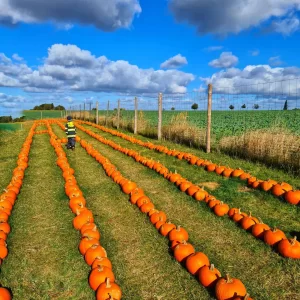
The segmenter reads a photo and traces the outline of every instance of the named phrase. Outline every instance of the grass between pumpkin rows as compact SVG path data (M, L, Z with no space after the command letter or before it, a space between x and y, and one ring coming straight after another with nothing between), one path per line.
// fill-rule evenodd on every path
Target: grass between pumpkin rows
M78 233L73 229L72 224L73 215L68 206L68 200L64 192L64 182L60 170L56 165L56 156L49 141L49 135L44 134L34 136L29 157L29 166L26 172L22 188L9 221L12 228L8 241L9 254L1 267L0 281L2 285L11 288L15 300L28 300L79 299L86 300L94 298L94 294L88 285L87 278L90 269L84 262L77 249L79 240Z
M29 130L30 126L28 124L24 129L15 132L5 131L0 131L0 185L0 189L3 190L9 183L11 179L13 170L17 165L18 155L25 140Z
M101 244L106 250L109 258L112 262L116 279L122 290L124 300L144 300L172 299L176 300L189 299L211 299L210 294L187 272L177 263L169 252L167 239L159 235L156 230L149 222L147 217L129 203L129 197L122 192L119 186L106 175L100 164L91 157L77 143L76 150L67 152L68 159L71 167L75 169L75 176L87 200L88 206L93 212L95 220L101 232ZM66 136L57 125L52 125L53 132L61 138Z
M135 162L130 158L100 143L86 134L79 131L81 136L89 142L98 150L115 164L124 175L129 177L146 191L156 206L167 213L173 223L182 224L190 233L190 240L195 246L197 250L207 253L211 260L223 273L229 272L243 281L251 295L257 299L297 299L298 295L299 277L294 275L300 272L300 261L286 259L281 257L267 246L239 228L231 221L214 216L206 206L195 202L189 197L181 192L157 173ZM229 197L233 189L223 188L223 195ZM202 171L201 181L208 181L208 173ZM193 173L187 164L181 168L187 168L188 174ZM169 164L174 166L174 161L167 157L165 159L170 159ZM228 181L229 185L238 185L233 181ZM179 164L176 160L176 169ZM197 170L197 174L201 171Z
M244 212L248 213L251 211L253 216L261 217L263 221L273 228L275 226L281 229L287 234L292 237L296 235L300 238L300 228L299 217L300 207L291 205L285 201L283 201L269 193L251 188L247 188L244 182L236 178L226 178L218 175L213 172L211 173L206 171L200 167L190 165L184 160L180 160L174 157L163 154L132 143L123 139L101 131L90 126L83 126L118 144L129 149L133 149L142 155L160 162L173 172L176 171L195 184L201 185L205 186L208 191L217 198L233 207L241 207ZM252 173L256 166L248 163L247 169ZM273 177L278 175L274 170L272 174L268 169L269 175ZM198 156L202 156L202 152L198 151ZM298 178L292 178L293 182ZM185 147L184 151L188 151ZM280 179L282 181L287 179ZM286 177L290 177L288 174Z

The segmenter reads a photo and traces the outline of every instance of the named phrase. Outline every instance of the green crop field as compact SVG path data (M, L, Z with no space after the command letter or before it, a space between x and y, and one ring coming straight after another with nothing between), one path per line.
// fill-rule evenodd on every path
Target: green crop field
M56 110L46 110L42 111L38 110L25 110L21 113L25 116L26 120L34 120L48 118L58 118L62 117L62 111Z
M278 127L288 129L294 134L299 135L300 133L300 110L293 110L289 111L212 111L212 133L219 139L225 136L237 135L249 130L254 130ZM192 124L200 128L205 128L207 120L207 111L186 111L188 121ZM143 111L144 119L148 121L152 127L157 125L158 114L157 111ZM169 124L173 118L183 111L163 111L163 125ZM121 114L122 118L128 120L134 118L134 111L122 111ZM106 111L99 111L99 115L105 115ZM116 113L111 111L109 116L111 116Z
M0 130L15 131L21 129L21 125L22 127L21 123L0 123Z

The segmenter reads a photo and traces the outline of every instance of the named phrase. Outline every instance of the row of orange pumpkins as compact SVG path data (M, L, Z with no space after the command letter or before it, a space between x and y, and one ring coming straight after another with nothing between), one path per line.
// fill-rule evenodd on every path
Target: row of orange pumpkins
M174 257L177 261L184 264L189 272L197 277L202 285L209 288L215 288L215 295L218 300L233 299L233 300L244 299L252 300L247 293L244 285L239 279L231 278L227 275L223 278L219 270L210 263L208 258L203 252L196 252L192 244L187 242L189 237L188 232L183 228L167 221L167 215L162 211L157 210L149 197L147 197L142 189L138 187L136 183L131 181L124 177L108 159L102 155L87 142L81 138L80 144L87 152L90 155L102 165L107 175L112 178L115 182L121 186L122 191L126 194L130 195L130 202L138 206L141 212L149 216L150 221L163 236L167 236L170 242Z
M237 169L215 164L208 160L203 159L191 154L191 153L168 149L166 146L158 145L154 144L150 142L144 142L140 140L133 137L127 135L116 130L110 129L103 126L97 125L93 123L85 121L78 121L78 123L87 124L103 131L119 137L124 139L132 143L163 153L167 155L176 157L181 160L183 159L187 161L192 165L195 165L203 167L210 172L214 172L219 175L226 177L234 177L239 178L242 180L248 180L248 186L254 188L259 188L265 191L270 191L274 196L284 198L289 204L296 205L300 204L300 190L293 190L293 188L290 184L283 182L278 182L271 179L265 180L260 180L248 173L239 168Z
M17 167L13 171L13 175L11 180L8 186L0 196L0 264L6 258L8 254L8 250L6 242L8 234L9 234L11 229L8 221L12 211L14 205L23 183L25 172L28 166L29 156L30 149L35 129L37 126L37 124L33 124L22 146L22 148L18 156ZM4 299L7 300L12 299L12 295L8 289L1 287L0 290L0 299Z
M204 200L217 216L223 216L227 215L231 218L233 212L241 216L237 222L235 217L231 219L240 224L242 228L249 232L254 228L254 232L262 231L259 236L255 236L264 240L269 245L278 250L280 254L284 257L298 259L300 258L300 244L295 238L291 239L287 239L286 235L280 230L274 228L272 231L270 227L251 215L247 215L246 213L241 213L239 208L230 208L229 205L217 199L206 191L190 182L179 174L170 172L164 165L151 159L148 159L140 155L135 151L124 148L110 140L102 138L103 137L80 125L77 125L77 127L102 143L111 147L114 149L131 157L142 164L162 175L171 182L176 184L182 192L184 192L198 201L202 201Z
M57 165L61 168L65 182L65 192L69 199L69 207L75 215L73 222L73 227L81 233L81 239L79 245L79 250L85 261L91 268L88 281L90 286L96 293L96 300L107 300L112 299L116 300L121 299L122 293L120 287L115 282L115 276L112 270L112 266L111 262L107 257L106 250L100 245L100 233L94 221L93 213L86 206L86 201L74 175L74 170L70 166L66 154L61 145L57 140L57 137L52 130L49 122L46 122L50 136L50 144L54 147L57 157Z

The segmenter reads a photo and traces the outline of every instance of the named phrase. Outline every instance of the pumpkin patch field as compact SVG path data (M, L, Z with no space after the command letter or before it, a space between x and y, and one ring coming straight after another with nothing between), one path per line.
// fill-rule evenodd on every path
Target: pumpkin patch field
M74 121L77 131L75 151L67 150L65 146L64 120L48 119L32 122L25 122L22 130L14 132L0 132L0 268L0 299L32 300L49 299L156 300L256 299L263 300L300 300L300 179L292 174L255 163L218 153L207 154L202 151L166 141L151 140L144 137L83 121Z

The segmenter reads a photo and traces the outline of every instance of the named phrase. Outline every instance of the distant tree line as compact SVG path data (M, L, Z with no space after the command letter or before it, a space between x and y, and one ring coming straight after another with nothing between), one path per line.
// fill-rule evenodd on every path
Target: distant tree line
M24 122L25 120L25 116L20 117L18 118L14 118L13 120L12 116L0 116L0 123L7 123L20 122Z
M59 105L55 107L53 103L49 104L45 103L46 104L42 104L34 107L32 110L65 110L65 107L61 105Z

